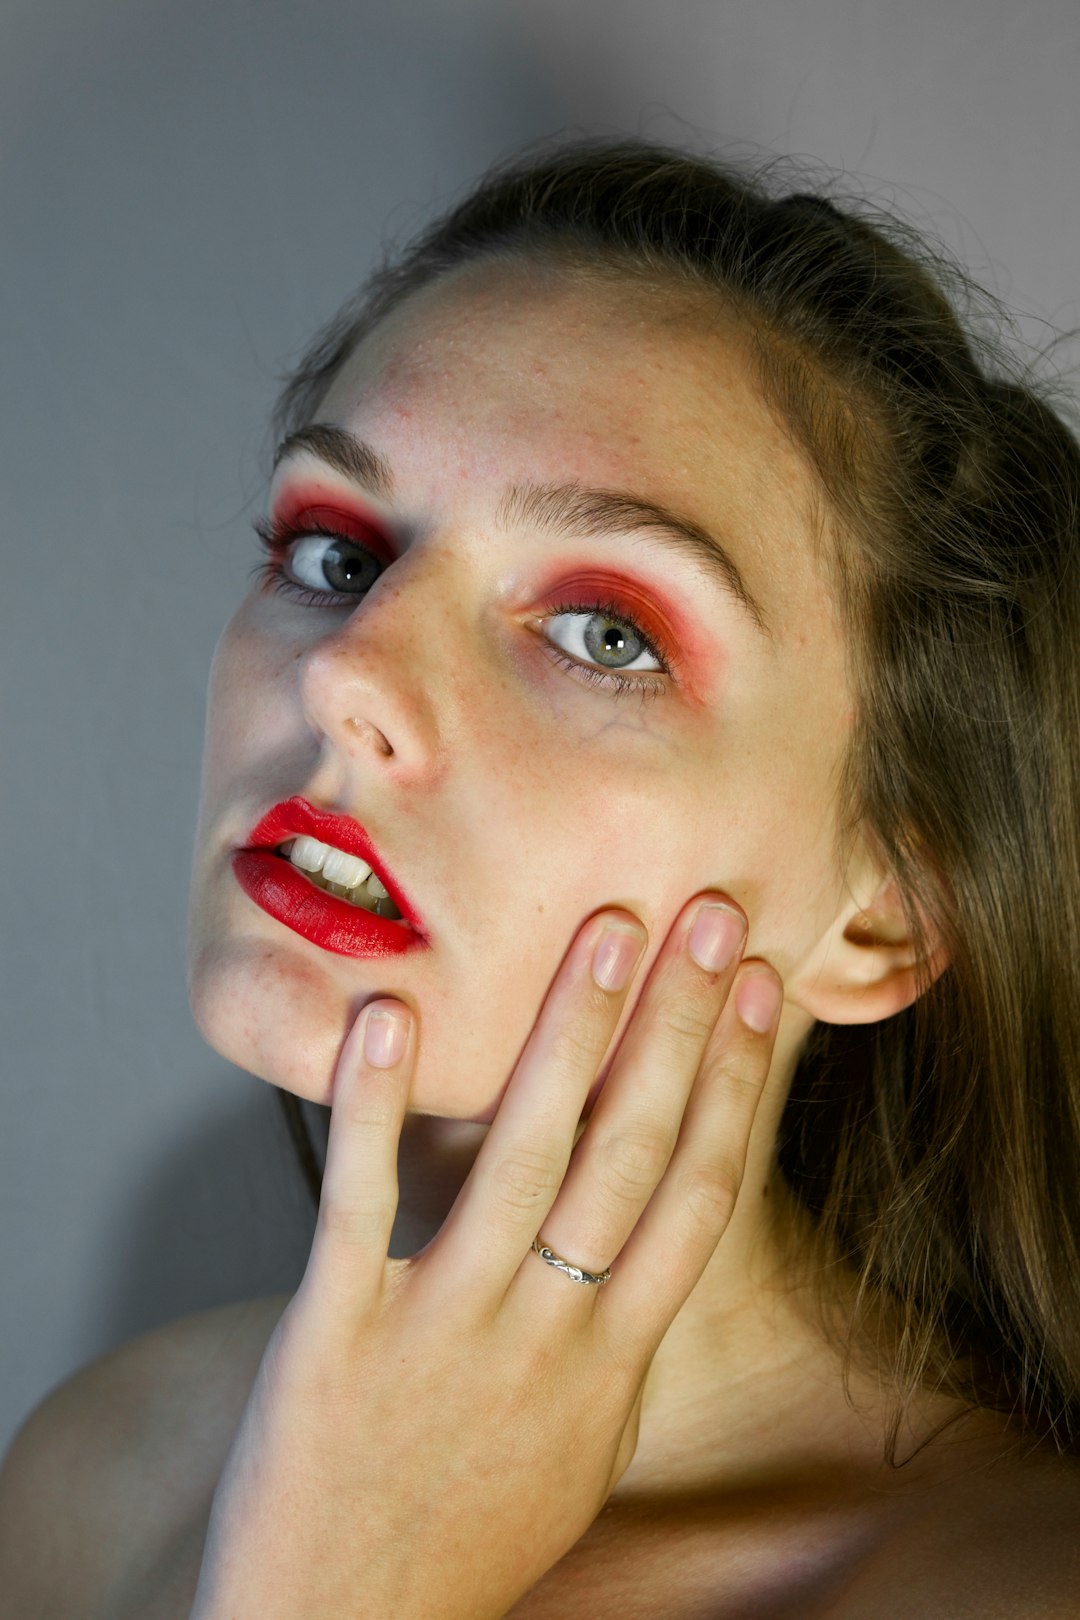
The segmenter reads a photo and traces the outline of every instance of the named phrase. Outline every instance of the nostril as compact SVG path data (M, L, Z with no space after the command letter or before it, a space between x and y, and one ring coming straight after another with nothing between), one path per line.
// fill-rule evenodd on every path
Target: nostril
M367 729L371 731L380 748L384 755L389 756L393 754L393 749L383 733L370 722L354 717L350 717L348 723L360 731Z

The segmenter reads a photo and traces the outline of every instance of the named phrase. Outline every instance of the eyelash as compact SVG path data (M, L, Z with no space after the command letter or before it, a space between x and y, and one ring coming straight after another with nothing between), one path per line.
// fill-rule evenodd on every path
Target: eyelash
M633 631L646 651L661 662L664 671L640 672L634 675L622 675L615 671L604 671L582 663L545 638L547 654L553 661L574 675L617 696L635 693L644 698L660 696L667 691L674 659L661 638L654 633L648 633L616 602L606 599L584 601L561 601L542 616L546 619L566 614L600 614ZM256 564L250 573L264 586L270 584L275 590L305 605L334 606L351 604L355 598L314 591L287 578L284 571L284 555L295 540L317 535L354 546L359 552L365 549L357 542L315 522L298 527L257 519L253 526L259 542L268 554L268 560Z

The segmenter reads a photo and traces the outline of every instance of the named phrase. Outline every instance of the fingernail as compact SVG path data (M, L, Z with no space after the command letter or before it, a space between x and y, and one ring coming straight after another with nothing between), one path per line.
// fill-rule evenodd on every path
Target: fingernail
M689 936L688 947L693 960L704 970L714 972L726 966L732 959L744 938L746 925L742 916L730 908L719 903L705 902L699 909Z
M592 961L592 972L594 980L600 987L610 991L620 991L626 986L644 947L644 940L639 931L611 924L605 931L595 949Z
M737 989L735 998L737 1011L744 1024L757 1033L766 1033L771 1027L778 1014L782 997L782 988L776 980L766 973L758 972L743 978Z
M394 1066L401 1058L405 1049L408 1030L407 1015L380 1006L369 1010L364 1035L364 1052L366 1060L374 1067L382 1069Z

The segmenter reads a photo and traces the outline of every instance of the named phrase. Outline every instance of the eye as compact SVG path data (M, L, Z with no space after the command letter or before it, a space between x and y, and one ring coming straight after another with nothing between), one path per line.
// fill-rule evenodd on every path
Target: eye
M306 586L316 593L356 595L365 593L375 582L382 570L382 565L368 552L354 542L335 536L313 533L300 536L292 543L287 566L298 584Z
M595 601L580 603L561 603L542 620L553 660L579 677L617 693L628 691L657 695L666 690L670 673L666 654L629 614L613 601Z
M252 572L279 592L307 604L330 606L353 603L375 583L385 565L372 553L356 542L311 523L298 528L258 521L253 526L269 559L257 565Z
M546 628L542 637L551 660L580 680L593 684L616 696L631 692L655 697L669 690L671 655L655 633L647 634L633 616L612 599L560 603L534 622L556 629L553 637ZM353 605L376 581L386 565L364 546L310 521L300 527L257 520L253 527L269 559L256 565L252 573L276 591L306 605L330 607Z
M554 643L580 660L597 663L607 670L622 672L638 667L663 670L663 662L652 651L647 637L626 617L598 606L561 610L547 621L549 631L557 630ZM639 665L637 661L643 657L652 659L652 664Z

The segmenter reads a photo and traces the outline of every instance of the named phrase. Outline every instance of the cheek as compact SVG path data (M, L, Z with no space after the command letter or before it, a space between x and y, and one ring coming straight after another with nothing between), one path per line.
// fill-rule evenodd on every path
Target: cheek
M653 749L646 768L634 772L632 792L620 793L617 770L605 780L611 794L594 795L592 814L578 816L574 833L563 835L562 848L590 850L595 876L616 900L631 906L649 927L651 953L691 896L711 888L727 894L745 910L750 925L748 954L766 958L786 978L831 923L842 900L842 872L838 849L835 793L844 729L834 714L806 718L790 690L778 683L770 695L764 681L755 681L753 692L734 693L724 723L706 734L693 727L662 757ZM602 764L590 786L605 786Z
M842 902L843 872L838 848L835 787L838 763L823 746L807 751L792 734L748 759L744 781L753 783L753 791L733 783L718 798L732 809L725 822L724 837L732 862L733 892L750 919L748 954L764 956L787 980L834 919Z
M238 768L258 757L294 730L298 711L295 665L300 652L290 651L283 644L273 653L267 638L254 632L241 609L223 632L213 657L208 686L204 771L216 780L220 770L234 776Z

